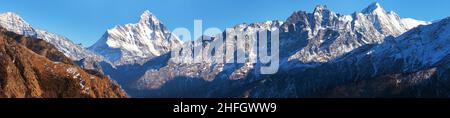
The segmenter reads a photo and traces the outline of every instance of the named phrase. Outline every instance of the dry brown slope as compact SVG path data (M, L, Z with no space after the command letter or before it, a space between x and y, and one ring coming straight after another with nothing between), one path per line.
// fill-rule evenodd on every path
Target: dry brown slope
M8 32L1 28L0 29L0 97L13 98L120 98L127 97L125 92L121 89L119 85L113 82L107 77L94 71L85 70L74 64L66 57L59 52L51 45L40 39L33 39Z

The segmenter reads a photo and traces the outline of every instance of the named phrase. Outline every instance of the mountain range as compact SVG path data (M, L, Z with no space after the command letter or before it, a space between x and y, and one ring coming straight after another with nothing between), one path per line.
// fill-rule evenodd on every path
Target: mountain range
M132 97L277 97L423 97L449 97L447 83L449 63L447 61L449 50L446 45L450 34L448 22L448 18L433 22L422 21L409 18L403 18L393 11L386 11L379 3L374 3L360 11L347 15L336 13L324 6L318 5L311 14L304 11L296 11L284 21L271 21L239 24L215 36L203 36L196 40L183 42L173 35L156 16L149 11L144 11L137 23L119 25L107 30L103 36L93 45L88 48L82 47L73 43L68 39L50 32L34 28L17 15L11 12L0 14L0 26L11 32L29 37L42 39L53 45L61 52L76 64L86 69L98 71L117 81L126 92ZM219 38L231 39L238 35L246 36L249 41L259 42L258 31L267 31L271 33L279 29L280 49L280 67L277 73L272 75L261 75L259 68L264 65L247 60L243 63L206 62L202 63L175 63L175 59L190 59L186 57L171 57L171 49L181 47L187 48L200 47L207 49L215 48L213 42ZM235 45L233 40L225 40L224 44L220 45L218 49L233 50L229 47ZM257 51L247 51L244 55L252 58L257 57ZM191 51L181 51L187 55L192 55ZM255 50L247 46L245 50ZM213 55L214 59L221 55Z

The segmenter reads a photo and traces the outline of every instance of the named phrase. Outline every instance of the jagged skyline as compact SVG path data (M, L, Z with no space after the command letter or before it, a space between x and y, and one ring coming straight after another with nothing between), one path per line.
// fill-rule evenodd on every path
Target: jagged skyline
M255 22L251 24L240 24L221 33L216 37L201 37L193 43L186 42L180 43L152 12L146 11L141 15L138 23L121 24L107 31L96 44L88 48L84 48L61 36L33 27L17 14L9 12L0 15L0 29L4 28L7 42L23 43L35 52L37 48L44 50L35 53L47 55L50 60L60 60L86 70L97 72L112 79L123 88L125 92L132 97L236 97L254 98L291 97L297 98L304 97L328 97L332 96L363 97L403 96L407 97L438 96L448 97L449 89L447 84L449 76L449 49L450 18L446 18L435 22L430 22L404 17L393 10L387 9L378 3L372 3L361 10L356 10L354 14L350 14L335 12L332 7L316 6L313 12L297 11L293 13L282 23L278 21L268 22ZM31 58L33 53L27 56L20 53L12 53L4 49L17 50L0 41L4 48L1 55L12 58L0 58L2 63L7 63L20 67L37 64L18 63ZM189 62L195 57L223 60L221 51L238 57L238 52L243 52L249 59L232 63L216 61ZM270 55L275 58L269 62L260 61L254 62L251 58L255 59L265 55L260 53L265 51L258 47L265 47L264 34L259 31L269 31L271 36L270 47ZM43 44L24 41L21 35L36 39L43 39L31 41L47 41L48 50L34 44ZM60 77L68 77L74 79L79 79L80 75L70 68L64 70ZM276 72L267 74L261 70L269 64L276 64L273 69L278 68ZM54 72L49 64L37 65L46 69L45 73ZM83 93L88 90L84 81L80 80L79 86ZM2 71L4 75L22 75L9 71ZM208 49L201 51L201 56L196 56L196 49ZM4 66L0 70L8 70L12 66ZM39 78L51 78L55 75L47 75ZM47 51L57 52L57 57ZM180 58L188 63L179 63ZM183 48L180 50L169 50L175 48ZM220 37L227 37L223 42ZM238 43L243 41L248 43Z
M187 2L174 0L175 1L134 1L134 2L115 0L100 1L93 1L89 0L56 2L50 0L38 1L19 1L1 1L0 8L0 12L15 12L19 14L35 27L43 29L60 34L67 37L76 43L81 43L85 47L89 46L99 39L106 29L112 28L116 25L124 24L137 21L140 14L145 10L149 10L153 13L171 30L177 27L182 27L193 28L193 19L200 19L204 21L203 27L218 27L222 29L246 22L248 23L259 22L270 20L283 20L294 11L312 11L316 5L325 5L334 11L344 14L350 14L355 11L359 11L368 5L374 2L379 2L387 10L395 11L402 16L429 21L440 19L447 15L437 11L448 11L446 7L438 7L446 4L442 1L436 2L429 1L425 2L421 2L414 0L403 1L369 0L360 1L348 0L339 0L335 1L321 0L280 1L275 3L269 0L265 0L255 3L251 1L239 2L239 4L233 3L229 3L224 0L220 0L212 1L210 4L203 0L195 0ZM222 10L233 4L233 8ZM424 6L423 9L417 9L418 6ZM408 5L401 5L406 2L408 2ZM214 8L215 4L221 4ZM244 7L248 9L243 12Z

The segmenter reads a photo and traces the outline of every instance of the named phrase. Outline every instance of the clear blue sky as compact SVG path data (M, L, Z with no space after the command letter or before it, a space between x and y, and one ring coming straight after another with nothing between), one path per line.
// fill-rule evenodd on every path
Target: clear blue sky
M247 23L271 20L284 20L295 11L301 10L311 12L317 4L326 5L334 11L344 14L350 14L355 11L359 11L375 1L380 3L385 9L396 11L401 17L410 17L415 19L432 21L450 16L450 0L0 0L0 12L4 12L9 11L17 13L35 27L43 29L60 34L67 37L76 43L81 43L85 46L89 46L96 42L103 34L106 30L116 25L136 22L143 11L148 9L154 14L171 30L178 27L182 27L193 28L193 23L194 19L199 19L203 20L203 29L210 27L218 27L222 29L233 26L237 24L247 22Z

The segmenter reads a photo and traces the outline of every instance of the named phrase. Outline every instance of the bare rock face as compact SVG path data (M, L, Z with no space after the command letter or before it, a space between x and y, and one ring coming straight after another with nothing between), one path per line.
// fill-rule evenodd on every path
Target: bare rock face
M127 97L126 93L122 90L120 86L109 79L109 78L98 72L89 70L85 70L74 64L70 59L66 57L53 46L40 39L35 39L26 37L9 32L0 27L0 97L13 98L118 98Z

